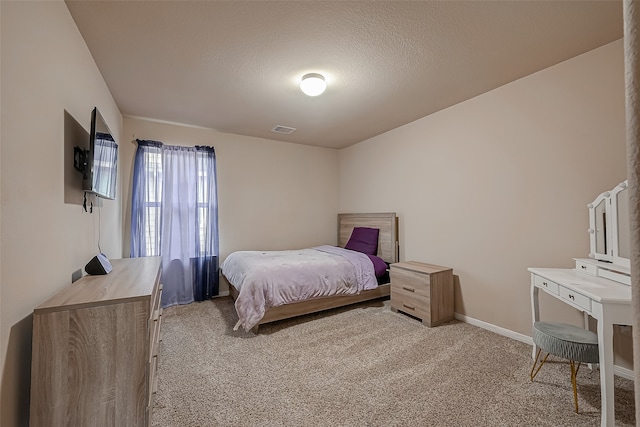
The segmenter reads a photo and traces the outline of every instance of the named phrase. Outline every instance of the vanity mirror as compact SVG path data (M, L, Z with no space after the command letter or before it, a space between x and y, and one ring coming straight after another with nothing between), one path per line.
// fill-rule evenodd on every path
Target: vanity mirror
M610 215L610 208L606 202L611 198L608 192L599 196L594 202L589 205L589 220L590 226L589 230L590 236L590 257L604 261L610 261L609 248L611 247L610 236L607 229L607 211Z
M600 194L593 202L588 205L589 215L590 251L589 256L592 262L588 263L596 266L598 270L603 270L604 276L620 282L630 284L629 274L630 262L629 217L628 186L626 180L611 190Z

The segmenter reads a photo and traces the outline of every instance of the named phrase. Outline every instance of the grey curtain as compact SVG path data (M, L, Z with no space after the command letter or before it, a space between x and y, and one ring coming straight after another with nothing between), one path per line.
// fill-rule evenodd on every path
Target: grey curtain
M624 45L626 101L627 151L627 164L629 184L631 251L632 302L634 311L633 332L633 338L636 422L640 419L640 56L640 9L636 1L626 0L623 4L624 26Z

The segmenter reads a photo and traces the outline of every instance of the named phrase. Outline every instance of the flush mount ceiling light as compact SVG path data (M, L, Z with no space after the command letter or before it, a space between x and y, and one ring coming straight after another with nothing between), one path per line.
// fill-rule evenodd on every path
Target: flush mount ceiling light
M321 94L325 91L326 87L326 83L325 78L321 74L315 73L310 73L304 75L300 84L300 88L306 95L311 96L317 96Z

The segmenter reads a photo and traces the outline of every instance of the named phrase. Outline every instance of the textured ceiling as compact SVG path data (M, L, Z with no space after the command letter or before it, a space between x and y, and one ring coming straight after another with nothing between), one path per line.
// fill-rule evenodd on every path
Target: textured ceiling
M89 1L66 1L71 13L123 115L207 127L219 131L311 145L339 148L357 143L622 37L622 5L620 1L360 1ZM298 89L299 77L308 72L323 72L329 84L325 94L309 98ZM270 131L276 125L298 128L292 135L282 135Z

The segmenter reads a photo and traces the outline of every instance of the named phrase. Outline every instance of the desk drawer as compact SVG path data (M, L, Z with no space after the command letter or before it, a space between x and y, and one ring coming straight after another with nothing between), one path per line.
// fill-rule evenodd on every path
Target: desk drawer
M559 292L560 297L590 312L591 310L591 300L587 297L575 292L563 287L560 287Z
M576 270L585 273L595 276L599 275L598 274L598 268L596 265L590 264L576 260Z
M559 294L559 285L554 282L542 277L535 275L534 278L535 282L534 282L536 287L542 288L546 290L550 293L557 294L555 295Z

